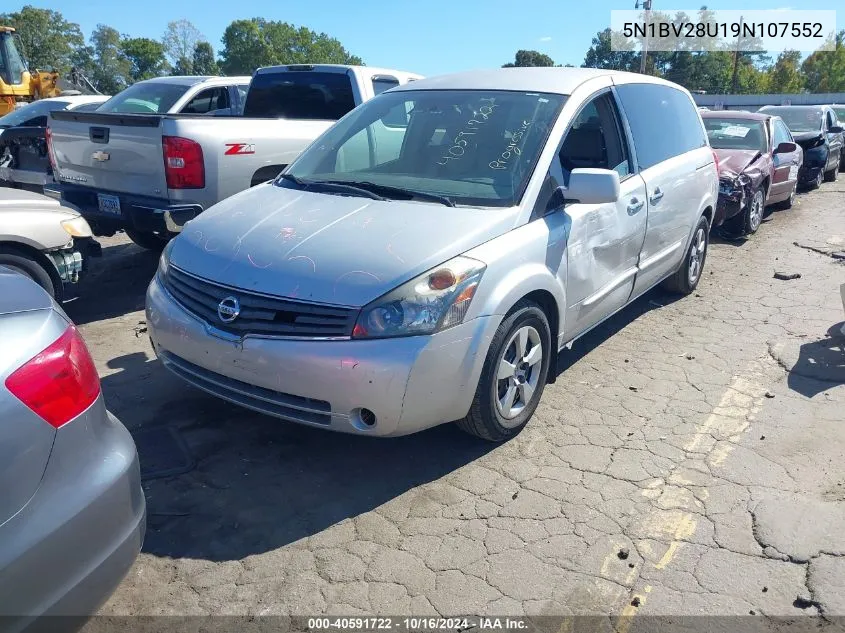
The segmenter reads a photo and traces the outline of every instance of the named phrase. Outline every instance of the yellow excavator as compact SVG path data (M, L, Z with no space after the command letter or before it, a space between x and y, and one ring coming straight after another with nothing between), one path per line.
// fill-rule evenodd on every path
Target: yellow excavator
M43 98L60 96L64 91L58 85L59 73L54 71L46 71L30 70L22 52L23 47L19 44L19 37L14 28L7 26L0 26L0 116L13 111L19 102L28 102Z

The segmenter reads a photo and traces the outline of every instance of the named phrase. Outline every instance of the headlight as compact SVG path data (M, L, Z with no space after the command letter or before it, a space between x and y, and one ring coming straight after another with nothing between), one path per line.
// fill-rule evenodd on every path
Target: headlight
M165 278L168 272L169 266L170 253L172 249L176 238L170 240L163 250L158 262L158 273L160 280L164 281Z
M77 216L60 222L62 227L70 236L80 238L91 237L92 233L90 227L84 217L80 216Z
M459 256L406 283L363 308L353 331L353 338L378 338L430 334L460 324L467 313L481 277L486 267L483 263L467 257Z

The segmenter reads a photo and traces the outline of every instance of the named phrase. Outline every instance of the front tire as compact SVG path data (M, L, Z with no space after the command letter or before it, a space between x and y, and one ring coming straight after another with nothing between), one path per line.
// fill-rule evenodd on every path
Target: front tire
M132 242L145 249L153 251L162 251L169 241L170 237L167 233L162 234L150 231L139 231L134 229L126 228L125 232Z
M762 187L758 187L753 192L747 208L743 215L743 230L745 234L750 235L756 233L762 222L765 206L765 194Z
M679 269L664 282L664 286L668 291L685 295L691 294L697 286L702 275L709 242L709 223L706 217L702 216L694 230L692 239L686 255Z
M538 405L546 383L551 357L556 352L551 343L551 333L547 317L539 305L529 301L525 301L518 304L499 326L491 342L471 407L466 417L456 423L463 431L492 442L501 442L516 436L528 422Z
M838 179L839 165L839 160L837 160L836 166L832 169L824 173L824 180L828 182L833 182Z
M4 266L24 275L34 281L58 301L61 301L61 297L58 293L52 278L48 271L38 262L33 258L24 253L9 249L0 250L0 266Z
M824 173L820 170L817 175L813 182L809 183L809 190L814 190L819 189L823 181L824 177Z

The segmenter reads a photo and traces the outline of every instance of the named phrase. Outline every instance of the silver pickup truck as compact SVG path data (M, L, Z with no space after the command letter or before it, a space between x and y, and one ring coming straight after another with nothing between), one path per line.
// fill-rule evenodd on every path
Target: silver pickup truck
M185 223L220 200L273 178L315 139L356 106L386 90L420 77L406 72L366 67L330 65L290 65L258 69L251 80L241 116L199 116L188 114L52 113L48 130L49 149L62 199L80 209L97 235L109 235L123 229L134 242L145 248L160 249Z

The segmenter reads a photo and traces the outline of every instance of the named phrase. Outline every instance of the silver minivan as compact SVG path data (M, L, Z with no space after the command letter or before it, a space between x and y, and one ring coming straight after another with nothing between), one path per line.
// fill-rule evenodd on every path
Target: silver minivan
M164 365L179 377L215 395L278 418L338 431L383 436L403 435L456 419L463 429L493 442L510 438L526 424L536 408L546 383L555 379L557 352L660 282L681 293L690 294L701 278L718 191L717 169L700 116L688 92L675 84L643 75L591 69L521 68L473 72L419 80L386 92L354 110L321 136L276 180L225 199L194 220L167 246L147 295L147 317L153 347Z

